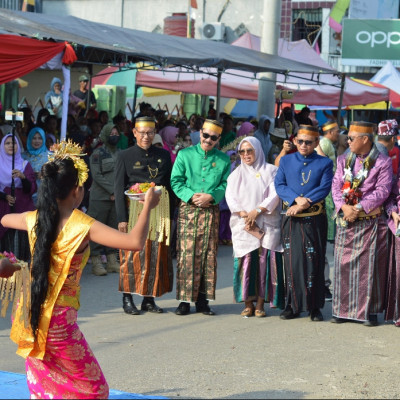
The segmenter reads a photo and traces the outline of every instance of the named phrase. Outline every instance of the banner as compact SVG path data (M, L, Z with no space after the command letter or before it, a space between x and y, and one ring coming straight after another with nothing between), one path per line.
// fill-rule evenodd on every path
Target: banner
M345 19L343 25L342 48L342 57L341 59L342 65L364 66L379 67L385 65L387 61L391 61L394 66L400 66L400 20L395 20Z

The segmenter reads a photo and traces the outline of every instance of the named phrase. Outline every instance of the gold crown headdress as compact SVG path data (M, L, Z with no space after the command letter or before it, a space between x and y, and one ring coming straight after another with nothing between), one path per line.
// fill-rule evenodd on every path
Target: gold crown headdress
M74 163L74 165L78 172L78 185L82 186L88 178L88 172L89 170L86 163L81 157L86 155L82 153L82 147L68 139L68 141L62 141L59 143L53 144L50 149L51 152L48 157L49 161L53 161L56 159L61 159L70 158Z

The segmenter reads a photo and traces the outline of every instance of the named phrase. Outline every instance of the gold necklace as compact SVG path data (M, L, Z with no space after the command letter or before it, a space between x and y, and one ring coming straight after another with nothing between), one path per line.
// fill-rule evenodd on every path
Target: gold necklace
M154 169L153 169L148 165L149 174L150 178L151 179L155 178L158 174L158 167L157 167Z
M305 174L303 171L302 174L303 185L308 183L310 178L311 171L310 169L307 177L307 179L305 179Z

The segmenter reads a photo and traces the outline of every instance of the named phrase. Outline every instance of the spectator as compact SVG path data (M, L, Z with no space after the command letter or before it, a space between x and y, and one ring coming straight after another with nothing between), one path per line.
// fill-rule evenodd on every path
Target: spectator
M47 162L48 158L49 152L46 146L46 137L44 131L39 127L35 127L28 133L27 145L27 149L22 155L23 158L29 162L35 174L36 180L36 185L38 190L40 183L40 172L43 164ZM32 198L35 205L37 200L37 192L32 194Z
M2 140L0 146L0 218L11 212L19 213L36 209L31 196L36 192L36 179L34 171L30 163L22 158L20 145L17 139L14 142L14 147L12 134L8 134ZM29 262L30 256L27 233L23 231L8 229L0 224L0 251L11 251L17 258ZM15 192L12 194L12 181L14 182ZM14 170L12 164L13 152L14 154Z
M101 145L95 149L90 157L90 169L92 177L92 182L89 199L88 214L102 223L115 229L118 227L115 204L114 189L114 172L117 155L119 151L117 146L120 136L118 129L112 124L107 124L102 129L100 135ZM97 276L107 275L108 272L119 272L120 266L114 249L106 247L94 242L90 242L92 269L92 273ZM101 255L106 254L107 262L106 268L102 265Z
M226 199L232 214L230 223L232 231L233 248L235 257L234 264L234 295L236 302L245 302L245 308L240 315L244 316L266 317L264 305L265 300L271 301L273 306L283 308L284 302L283 268L280 223L280 200L275 190L274 181L277 170L275 166L266 163L260 142L255 137L247 137L239 143L239 152L242 162L232 173L228 178L226 194ZM258 236L253 235L257 230L265 233Z
M51 82L50 87L50 91L47 92L45 96L45 107L49 110L50 114L55 115L58 119L62 118L62 111L63 107L62 106L63 96L62 87L62 83L60 79L56 77L54 77Z
M171 157L171 160L172 164L174 163L177 155L177 151L176 147L177 143L177 137L179 130L177 127L164 127L159 133L162 139L163 143L164 143L163 148L168 151Z
M310 117L311 110L307 107L303 107L301 111L299 113L295 114L295 119L298 125L302 124L303 125L308 125L312 126L313 124L313 123Z
M92 90L89 90L88 87L89 78L85 75L81 75L79 78L79 89L72 94L82 100L83 103L79 115L85 115L88 110L88 108L92 109L96 109L97 104L95 96ZM88 101L88 95L89 97L89 104Z

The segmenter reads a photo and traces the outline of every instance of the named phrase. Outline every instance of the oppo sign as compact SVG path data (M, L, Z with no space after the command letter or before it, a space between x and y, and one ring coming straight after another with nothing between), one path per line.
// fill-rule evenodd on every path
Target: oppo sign
M359 31L356 36L356 41L361 44L369 44L370 47L373 48L377 45L385 45L388 49L392 45L396 45L400 44L400 32L390 32L376 31L372 32L364 31Z
M343 19L342 50L341 61L342 65L365 66L372 66L376 67L385 65L389 60L396 66L400 66L400 19L374 19Z

